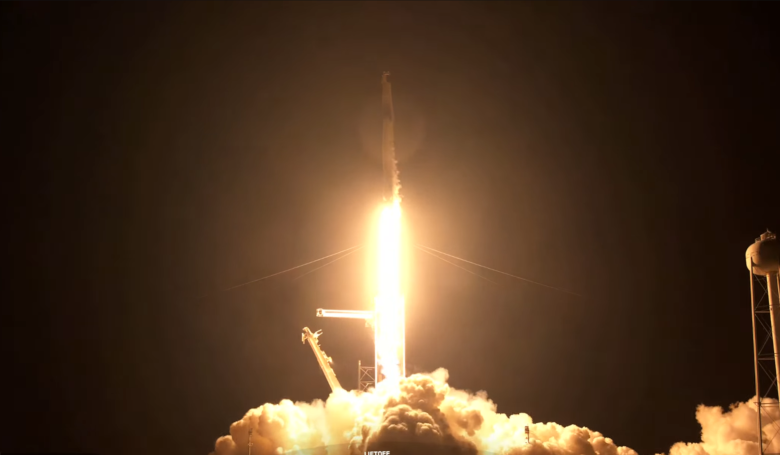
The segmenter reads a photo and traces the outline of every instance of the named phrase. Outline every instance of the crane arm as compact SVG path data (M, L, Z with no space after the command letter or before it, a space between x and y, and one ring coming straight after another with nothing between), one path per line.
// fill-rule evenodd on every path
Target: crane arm
M327 380L332 390L342 389L334 371L331 367L332 359L326 355L319 345L318 338L322 332L321 330L313 333L308 327L303 328L302 341L304 344L308 339L308 341Z

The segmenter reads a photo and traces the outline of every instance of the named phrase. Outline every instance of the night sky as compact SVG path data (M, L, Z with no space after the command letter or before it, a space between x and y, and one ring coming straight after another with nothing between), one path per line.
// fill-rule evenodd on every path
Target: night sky
M5 283L2 287L2 390L1 451L76 451L123 455L143 453L208 454L219 437L250 408L287 398L303 401L326 397L330 390L309 347L300 343L301 328L324 329L321 341L343 385L355 388L358 359L372 362L372 334L360 321L316 319L315 308L369 309L372 303L369 249L295 280L306 268L225 293L219 290L370 241L381 193L381 73L391 70L396 116L396 138L408 245L419 243L511 273L578 292L582 299L473 269L498 285L408 248L407 359L411 372L448 368L452 387L487 391L502 413L527 413L536 420L587 426L645 455L665 451L676 441L700 441L697 404L725 406L754 396L749 283L743 252L764 229L780 230L780 108L780 41L770 28L779 11L777 3L548 3L311 3L3 3L0 31Z

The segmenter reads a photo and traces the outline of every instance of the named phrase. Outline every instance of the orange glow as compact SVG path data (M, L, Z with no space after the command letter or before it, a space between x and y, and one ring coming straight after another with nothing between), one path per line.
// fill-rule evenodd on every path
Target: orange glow
M377 382L387 381L394 384L405 375L405 328L404 301L401 291L401 214L400 201L397 200L383 208L379 221L378 244L378 287L375 303L376 316L375 325L375 363L377 370Z

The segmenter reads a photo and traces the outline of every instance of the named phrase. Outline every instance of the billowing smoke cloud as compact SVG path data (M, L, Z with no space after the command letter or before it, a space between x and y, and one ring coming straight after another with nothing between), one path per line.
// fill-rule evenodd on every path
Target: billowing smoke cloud
M670 449L670 455L758 455L760 452L757 440L758 430L757 426L756 397L747 402L730 405L730 410L726 412L719 406L710 407L701 405L697 408L696 417L702 428L702 443L677 443ZM767 405L762 412L762 422L764 438L767 442L771 441L765 452L770 453L780 453L780 410L777 406L777 400L763 399L762 408Z
M555 423L534 423L527 414L508 415L496 413L496 406L483 391L473 394L448 387L446 370L440 369L431 374L416 374L402 380L396 389L382 389L364 393L340 390L331 394L327 401L316 400L312 403L296 403L286 400L252 409L230 427L230 435L217 439L213 455L235 455L248 453L249 430L252 429L252 455L276 455L283 452L300 451L301 455L361 455L366 451L388 451L392 454L410 454L418 451L410 449L418 446L425 455L475 455L482 452L503 455L638 455L631 448L618 446L609 438L596 431L572 425L564 427ZM678 443L671 447L668 455L758 455L755 399L734 405L726 412L720 407L698 406L696 418L702 427L702 443ZM767 439L780 432L780 407L769 407L764 413L764 433ZM780 452L780 433L776 438L767 452ZM530 429L530 444L526 443L525 426Z
M485 452L507 455L637 455L633 449L616 446L612 440L595 431L574 426L564 427L554 423L536 423L526 414L508 416L496 412L496 407L484 392L472 394L448 387L446 370L441 369L429 375L416 374L402 380L396 389L382 389L368 393L340 390L332 393L326 402L300 403L284 400L278 404L267 404L251 410L240 420L230 426L230 435L217 439L213 455L247 454L250 427L252 431L252 455L274 455L280 452L306 450L307 455L356 455L368 451L384 451L409 453L409 448L416 444L428 454L443 453L458 455L474 455ZM526 444L525 426L530 428L530 444Z

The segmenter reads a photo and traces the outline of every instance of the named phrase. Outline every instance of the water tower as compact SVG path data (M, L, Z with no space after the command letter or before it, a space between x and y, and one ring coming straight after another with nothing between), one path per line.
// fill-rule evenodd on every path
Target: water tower
M746 250L746 265L750 272L751 286L751 302L753 317L754 369L757 401L757 419L760 453L764 455L774 436L767 440L762 430L762 411L770 406L777 407L778 403L767 403L763 402L772 390L780 391L777 381L780 376L780 362L778 358L780 351L780 284L777 277L780 272L780 243L775 234L767 230ZM761 377L767 380L762 390ZM780 398L776 395L772 398Z

